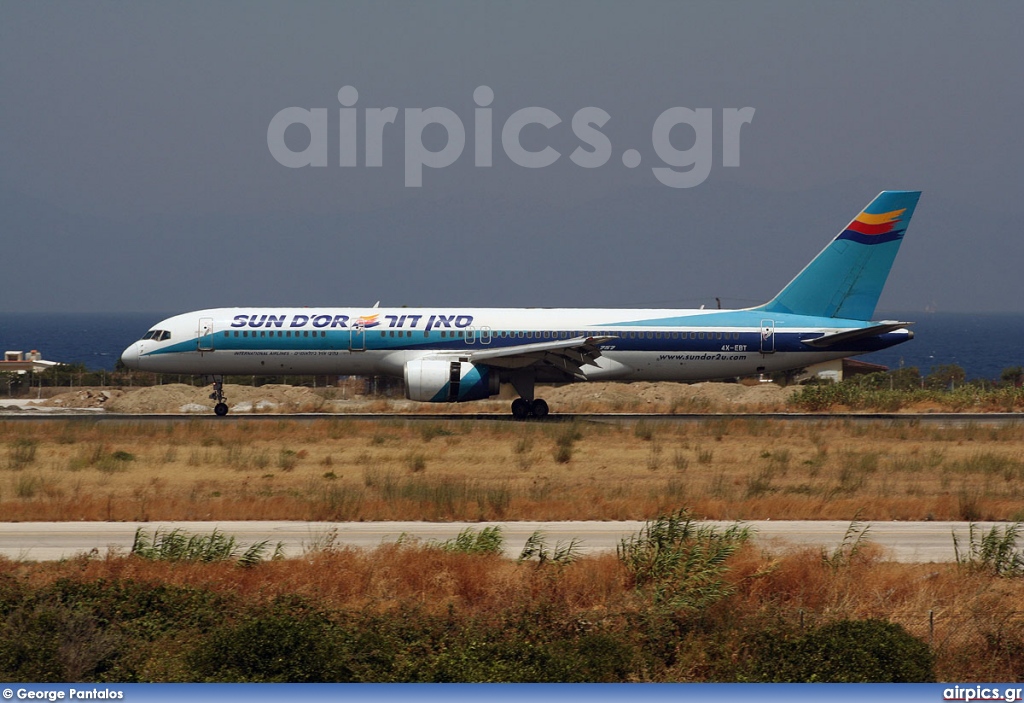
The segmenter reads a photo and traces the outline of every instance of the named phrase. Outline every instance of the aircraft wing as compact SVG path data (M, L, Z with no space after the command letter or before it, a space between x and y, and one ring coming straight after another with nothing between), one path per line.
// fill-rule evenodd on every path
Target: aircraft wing
M802 344L818 348L827 348L842 343L878 336L914 324L909 322L886 321L877 325L824 335L810 340L803 340Z
M445 357L455 357L475 364L507 369L522 369L533 366L543 367L545 371L553 371L560 372L572 378L583 379L582 366L595 365L595 360L602 354L598 345L616 338L611 336L595 337L580 336L572 338L511 346L479 349L462 353L437 355Z

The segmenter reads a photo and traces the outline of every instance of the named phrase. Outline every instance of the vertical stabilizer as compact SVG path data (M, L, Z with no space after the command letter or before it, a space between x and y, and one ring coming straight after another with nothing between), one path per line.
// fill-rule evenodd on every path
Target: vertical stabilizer
M755 309L772 313L786 313L867 321L871 319L891 267L919 198L921 191L883 191L814 259L771 301Z

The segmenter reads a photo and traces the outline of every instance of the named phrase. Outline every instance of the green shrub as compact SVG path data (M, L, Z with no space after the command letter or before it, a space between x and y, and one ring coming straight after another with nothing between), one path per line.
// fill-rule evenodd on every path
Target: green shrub
M500 555L503 550L503 539L500 526L490 526L484 528L478 533L472 527L468 527L461 531L458 536L439 544L439 548L445 551L473 554L491 554Z
M650 592L654 602L674 610L700 610L729 595L733 590L722 577L726 569L725 561L751 537L749 529L734 525L721 532L711 527L698 525L686 509L681 509L673 513L648 521L637 535L622 540L617 549L618 556L629 573L635 588Z
M878 683L935 682L934 657L927 645L912 636L900 625L877 619L863 620L842 620L811 631L804 635L790 638L773 633L759 635L754 643L750 680L761 682Z
M222 598L206 590L129 581L82 581L63 579L37 590L13 587L5 578L0 585L0 681L120 681L159 680L150 665L157 660L165 670L175 668L178 654L173 643L180 637L193 638L223 621L229 604Z
M236 624L231 624L213 632L187 656L188 662L199 679L209 681L254 682L307 682L350 681L352 673L337 655L339 633L322 613L300 614L278 610L274 612L252 616Z
M60 603L26 603L9 614L0 628L0 680L16 681L52 682L94 680L109 668L117 652L120 639L112 631L102 629L94 615Z
M959 567L975 571L987 572L999 576L1017 576L1024 575L1024 552L1018 549L1017 543L1022 531L1022 523L1016 522L1002 527L994 526L986 534L972 521L969 526L968 544L963 549L954 529L953 536L955 558Z
M567 542L559 540L552 549L547 543L544 533L538 530L531 534L526 541L518 559L519 563L535 560L539 567L549 563L564 565L570 564L577 560L581 554L581 541L575 537Z
M146 559L157 561L193 561L210 562L236 559L241 566L252 566L265 558L269 549L269 539L254 543L240 554L240 547L235 537L226 535L215 529L210 535L188 535L181 527L168 531L155 530L151 539L140 526L136 530L130 554ZM279 542L271 555L272 560L281 558L283 553L283 543Z

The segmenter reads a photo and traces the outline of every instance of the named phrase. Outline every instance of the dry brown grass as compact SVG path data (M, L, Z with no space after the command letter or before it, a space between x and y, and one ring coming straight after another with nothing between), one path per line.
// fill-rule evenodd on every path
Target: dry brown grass
M1019 426L942 428L901 423L852 424L839 420L807 424L782 421L711 419L696 423L668 424L641 421L635 424L365 421L330 419L302 423L283 418L278 422L115 424L85 422L0 424L0 515L6 520L226 520L249 519L354 520L488 520L643 519L687 505L699 516L715 519L852 519L859 509L863 520L912 519L1012 520L1024 518L1024 439Z

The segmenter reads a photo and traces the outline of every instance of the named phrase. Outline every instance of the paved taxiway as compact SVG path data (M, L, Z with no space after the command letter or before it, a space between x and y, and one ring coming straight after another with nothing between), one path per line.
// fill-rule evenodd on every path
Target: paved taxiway
M527 538L536 531L542 531L548 546L578 538L581 552L614 551L620 540L636 533L644 523L628 521L530 522L477 523L370 522L344 523L266 521L227 521L223 522L156 522L144 523L84 522L44 522L0 523L0 554L10 559L35 561L56 560L92 552L102 556L112 549L127 553L131 547L136 529L141 526L151 538L157 528L164 531L180 528L190 534L210 534L214 529L236 538L243 547L268 539L272 548L281 541L286 556L298 556L333 539L333 544L369 548L397 540L403 535L426 541L442 541L453 537L468 526L478 530L493 524L501 525L508 556L518 557ZM949 562L955 559L952 534L955 529L962 546L967 544L968 528L967 522L882 522L858 524L869 526L865 539L884 547L889 558L906 562ZM840 545L852 523L844 521L754 521L743 524L752 528L759 543L774 550L797 546L818 546L831 550ZM980 523L976 526L987 531L994 523ZM727 522L708 522L718 527L732 525Z

